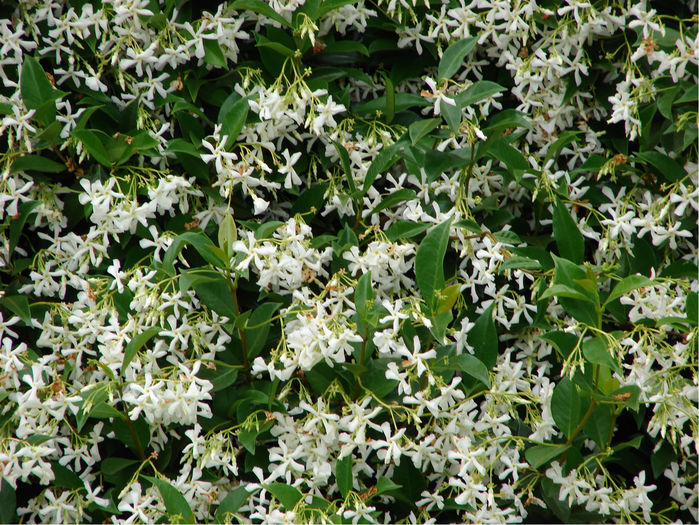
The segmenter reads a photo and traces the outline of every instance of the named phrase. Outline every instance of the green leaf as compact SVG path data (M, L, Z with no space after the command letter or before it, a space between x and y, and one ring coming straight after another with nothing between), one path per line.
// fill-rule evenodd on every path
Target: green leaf
M407 93L397 92L394 98L395 113L399 113L411 107L424 107L432 104L419 95L412 93ZM387 99L386 94L369 101L353 106L352 110L356 113L369 114L374 114L378 111L386 111Z
M393 145L383 148L376 156L368 168L362 190L362 195L364 195L372 185L377 176L381 173L389 169L400 157L400 153L396 142Z
M444 287L444 272L443 263L448 243L451 218L436 227L427 234L418 247L414 263L416 282L422 296L430 312L434 310L435 302L435 291Z
M561 257L569 260L577 264L583 263L585 248L584 239L578 228L576 223L561 200L557 196L553 214L553 228L554 236Z
M641 161L652 166L657 174L664 180L671 183L685 178L687 174L682 166L675 160L668 156L657 151L645 151L637 154L636 157Z
M469 343L474 349L474 354L488 369L492 369L496 363L498 352L498 338L497 331L492 316L494 305L493 302L478 318L469 332L468 331L467 339Z
M84 145L84 147L91 156L99 163L106 167L111 167L113 162L103 142L100 138L98 134L105 135L98 130L82 129L77 129L72 131L71 135Z
M66 170L66 166L62 164L47 158L40 155L24 155L26 156L19 157L13 162L9 173L15 173L21 171L35 171L43 173L60 173Z
M247 98L241 98L232 105L224 114L219 116L222 124L221 131L221 136L228 136L226 143L229 147L236 141L246 122L249 109L249 104Z
M525 457L527 461L533 468L537 469L552 460L559 456L569 448L569 446L564 444L545 444L543 445L536 445L529 448L525 451Z
M18 209L19 217L15 219L13 219L10 225L9 240L9 250L8 255L10 256L13 254L18 242L22 231L29 217L41 203L38 201L28 201L20 204Z
M203 39L203 45L205 54L204 57L204 62L214 67L227 69L228 66L226 58L217 40L207 39Z
M477 37L466 38L450 45L444 52L438 66L438 79L450 79L463 65L465 57L475 48L477 41Z
M391 207L401 202L408 200L412 200L416 198L416 194L414 190L404 188L399 190L395 191L384 198L370 213L371 215L377 212Z
M365 45L358 41L346 40L342 41L330 42L326 44L323 54L346 53L353 53L357 52L369 57L369 51Z
M460 294L460 284L454 284L449 286L438 292L438 298L436 305L435 313L440 314L451 310L456 302Z
M23 62L20 80L20 88L22 100L27 108L36 110L46 103L55 100L56 91L51 84L45 72L37 60L30 56L25 56Z
M19 317L27 326L31 326L32 322L31 312L27 296L21 295L0 296L0 305Z
M576 386L571 380L566 377L559 382L554 389L551 399L551 413L554 420L559 429L564 433L567 438L570 438L580 421L587 407L588 400L583 398L580 394Z
M394 242L398 239L409 239L425 231L429 226L428 224L420 223L416 223L409 221L398 221L390 226L385 232L388 239Z
M585 424L583 428L586 435L591 439L604 451L612 430L613 418L609 406L603 404L594 408L590 417Z
M685 311L687 319L695 325L699 320L699 313L698 296L697 292L689 292L686 299L685 306Z
M237 10L249 10L267 17L278 22L284 26L291 28L293 27L288 21L265 2L261 0L237 0L230 4L229 3L229 8Z
M375 495L376 496L387 492L396 490L401 488L403 486L393 482L393 481L383 476L380 476L377 483L375 487L377 491Z
M165 254L162 261L162 267L169 275L174 276L175 274L173 263L175 259L186 245L192 245L196 250L208 263L225 269L229 265L212 249L216 247L209 237L202 232L197 232L191 231L180 234L175 238Z
M296 52L285 45L278 42L271 40L264 36L260 34L256 34L257 43L257 47L263 47L268 48L274 51L279 54L288 58L294 58Z
M224 498L219 505L214 517L214 523L224 523L226 520L226 513L235 513L246 502L250 495L250 494L243 485L239 485Z
M490 388L490 379L486 365L478 358L469 354L461 354L450 357L448 361L450 366L454 366L459 370L479 381L487 387Z
M494 82L483 80L476 82L464 91L455 97L458 103L461 107L465 107L481 101L501 92L506 90L506 88Z
M648 277L638 274L631 275L624 278L616 284L605 301L603 307L616 299L621 297L632 290L653 285L653 282Z
M503 162L510 173L514 175L518 181L521 177L521 173L525 170L529 169L529 165L523 155L516 149L509 144L505 140L501 139L492 143L488 149L486 154L498 161Z
M409 126L408 130L412 145L415 145L425 136L437 127L441 123L441 119L437 118L431 118L429 119L424 119L414 122Z
M582 133L582 131L576 131L568 130L561 133L560 137L551 144L548 149L546 154L545 159L543 164L545 165L548 161L556 156L562 148L574 141L576 137Z
M497 113L496 113L488 119L486 126L482 129L485 134L489 135L493 132L498 130L513 129L518 127L522 127L528 129L534 129L526 114L513 109L506 109Z
M374 294L371 282L371 272L367 271L358 279L354 295L355 309L362 319L366 319L369 310L373 308L374 298Z
M354 181L350 163L349 155L345 147L341 144L336 141L332 141L340 157L341 162L348 184L350 191L353 195L356 193L356 187Z
M460 127L462 122L462 106L457 102L453 105L447 103L441 100L440 105L440 113L453 133L458 133Z
M589 296L569 286L561 284L553 284L538 298L541 300L551 297L563 297L580 300L592 303L594 304L594 300Z
M509 258L504 261L500 267L500 270L503 271L510 269L520 269L533 270L537 271L542 270L542 266L540 262L534 259L526 257L519 256L515 256Z
M602 365L614 371L619 375L623 375L620 367L617 361L613 358L608 349L607 339L602 336L597 336L583 342L582 347L583 355L588 362L597 365Z
M353 488L353 474L352 470L353 462L353 457L351 453L336 461L336 477L338 488L343 498L346 498L348 494Z
M384 110L386 122L389 123L393 120L396 112L396 101L395 103L396 95L394 89L393 83L390 78L386 74L382 74L384 80L385 88L385 100L386 98L385 112Z
M284 507L287 511L291 511L304 495L296 488L282 483L272 483L263 485L263 487L269 491Z
M160 333L161 329L160 327L150 327L131 339L124 349L124 356L122 364L122 373L125 373L126 369L137 353L149 340Z
M234 254L232 248L233 244L237 239L237 230L234 219L229 208L226 212L226 215L219 225L218 238L219 247L224 251L230 259Z
M157 487L163 499L170 522L196 523L194 515L187 501L181 493L166 480L148 476L142 476ZM177 518L179 515L180 519Z
M283 304L275 302L265 302L255 309L248 320L247 325L254 328L246 329L246 340L249 359L256 357L263 348L268 336L272 324L271 319L274 314Z
M4 477L1 479L0 490L0 523L18 523L16 512L16 491Z

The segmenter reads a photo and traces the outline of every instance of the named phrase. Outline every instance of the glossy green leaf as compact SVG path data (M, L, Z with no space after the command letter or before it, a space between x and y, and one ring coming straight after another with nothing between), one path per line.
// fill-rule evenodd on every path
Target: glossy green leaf
M108 167L112 166L113 162L108 151L103 142L100 138L99 134L107 136L98 130L82 129L76 129L70 134L82 143L84 147L90 155L102 165Z
M25 55L22 67L20 82L20 88L22 100L27 108L36 110L46 103L54 100L56 91L51 84L45 72L37 60L33 57Z
M237 239L237 230L234 219L229 209L227 211L223 219L219 225L218 238L219 247L227 254L229 258L233 256L233 244Z
M300 499L304 496L297 488L281 483L272 483L263 485L284 507L288 511L292 511Z
M124 356L121 369L124 374L126 369L137 353L148 341L160 333L162 329L159 327L151 327L134 336L129 342L124 349Z
M173 522L177 521L185 523L196 523L194 515L187 501L181 493L166 480L148 476L142 476L158 488L166 508L169 521Z
M250 496L250 492L247 491L245 485L240 485L226 495L219 505L214 517L214 523L225 523L227 513L236 513L240 507L244 505Z
M471 37L456 42L450 45L444 52L438 66L438 79L448 79L458 72L463 65L465 57L475 48L477 41L477 37Z
M602 336L597 336L584 341L582 345L583 357L589 362L596 365L602 365L614 371L622 377L623 375L622 371L616 359L611 355L606 338Z
M638 274L631 275L624 278L616 284L605 301L603 305L604 306L617 299L625 295L629 292L636 289L654 285L653 283L648 277Z
M338 488L343 498L346 498L348 494L353 488L353 472L352 468L353 464L353 457L351 453L336 461L336 468L335 472Z
M335 141L332 141L340 157L342 167L350 190L352 194L356 194L356 189L350 163L349 155L345 147L341 144Z
M223 136L227 136L226 144L230 146L236 141L246 122L249 110L249 104L247 98L241 98L230 107L224 114L220 116L222 125L220 134Z
M427 234L418 247L415 259L415 275L418 288L430 311L432 311L435 303L435 291L444 287L444 272L443 263L448 243L451 220L447 220L436 227Z
M361 318L366 318L369 310L373 307L374 299L374 294L371 281L371 272L367 271L358 279L354 295L355 309Z
M666 155L657 151L645 151L637 154L636 158L646 164L650 165L661 178L661 179L672 183L680 180L687 176L685 169L677 161Z
M487 366L482 361L473 355L463 353L465 354L456 355L449 358L449 366L452 366L479 381L488 388L490 388L490 379Z
M388 239L394 242L399 239L409 239L425 231L429 226L428 224L420 223L416 223L408 221L398 221L390 226L385 232Z
M250 316L247 322L247 326L251 328L246 328L246 340L248 353L248 357L252 359L258 355L263 348L267 340L272 323L271 318L282 305L281 303L273 302L265 302L256 308Z
M561 200L557 198L553 213L553 227L554 237L561 257L569 260L577 264L581 264L584 258L585 248L584 239L578 228L576 223Z
M583 430L587 436L592 439L604 452L612 430L612 425L614 420L609 406L603 404L594 408L590 417L584 425Z
M441 119L437 118L431 118L429 119L425 119L419 120L411 124L408 129L409 134L412 144L415 145L425 136L437 127L441 123Z
M4 296L0 296L0 305L19 317L26 326L31 326L31 312L27 296L23 295L6 295Z
M0 479L0 523L18 523L16 511L16 490L4 477Z
M462 122L462 106L456 102L453 105L446 103L443 99L440 103L440 112L452 133L458 133Z
M376 156L368 168L364 183L362 189L362 194L365 194L372 185L378 175L389 169L400 157L400 152L397 143L390 146L383 148Z
M327 43L323 52L324 54L345 53L360 53L366 56L369 56L369 51L365 45L360 42L351 40L343 40Z
M15 218L12 218L10 225L9 240L9 249L8 256L12 255L19 241L20 236L25 225L31 214L35 212L36 208L41 204L39 201L27 201L20 204L18 208L19 216Z
M402 485L395 483L391 480L383 476L380 476L375 487L377 491L376 496L387 492L396 490L401 488Z
M494 82L485 80L475 82L463 92L456 96L457 101L461 107L465 107L474 104L506 90L506 88Z
M392 207L399 203L417 198L415 191L411 189L404 188L387 195L370 213L370 215L382 210Z
M537 469L559 456L569 448L569 446L562 444L545 444L543 445L535 445L525 450L525 457L527 461L533 468Z
M207 39L203 39L203 45L205 54L203 58L205 63L218 68L227 68L227 60L217 40Z
M66 166L63 164L39 155L26 155L17 158L12 164L10 172L15 173L21 171L35 171L43 173L60 173L66 170Z
M192 245L196 250L208 263L221 268L225 268L228 266L227 262L216 253L213 248L217 248L208 236L202 232L189 231L178 235L174 240L163 257L162 264L163 269L173 277L175 273L173 263L185 246Z
M551 297L563 297L580 300L592 303L594 304L593 299L588 295L568 286L561 284L553 284L538 298L541 300Z
M576 385L569 378L564 378L555 386L551 399L551 414L558 428L564 433L567 438L570 438L580 422L589 402L589 401L581 396Z
M474 349L475 356L490 370L495 366L497 360L498 350L498 337L492 314L494 307L494 302L476 319L474 325L468 333L467 338L468 342Z
M292 25L282 16L267 3L261 0L237 0L228 5L230 9L241 10L248 10L260 14L278 22L284 26L292 29Z

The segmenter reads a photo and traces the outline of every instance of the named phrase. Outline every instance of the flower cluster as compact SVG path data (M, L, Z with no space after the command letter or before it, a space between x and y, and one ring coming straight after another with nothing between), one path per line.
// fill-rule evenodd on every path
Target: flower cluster
M0 501L0 521L137 523L158 521L277 522L690 522L699 520L697 326L699 177L696 100L699 42L692 2L631 2L444 0L257 0L217 2L214 12L194 2L162 0L29 0L0 6L0 427Z

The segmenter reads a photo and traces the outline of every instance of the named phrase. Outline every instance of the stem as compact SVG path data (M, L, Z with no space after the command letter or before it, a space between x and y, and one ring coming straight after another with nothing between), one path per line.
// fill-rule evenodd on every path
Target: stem
M369 328L370 327L366 326L365 331L362 337L362 341L359 364L362 366L365 360L365 355L367 342L369 335ZM359 395L359 379L357 374L355 377L355 382L354 399L357 400Z
M252 382L252 377L250 369L250 365L248 357L245 333L242 327L238 327L238 334L241 341L241 347L244 370L245 375L248 383ZM229 274L227 281L228 281L230 291L232 295L235 312L238 317L240 314L240 309L237 297L237 275L235 284L231 279Z

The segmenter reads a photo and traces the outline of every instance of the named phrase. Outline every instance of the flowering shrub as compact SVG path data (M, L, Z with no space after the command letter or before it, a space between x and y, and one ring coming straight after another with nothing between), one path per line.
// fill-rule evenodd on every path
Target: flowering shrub
M3 288L0 304L0 519L4 522L427 522L644 522L697 521L697 184L697 76L699 45L693 2L564 1L238 0L223 3L164 0L25 0L3 3L0 24L1 119L0 254Z

